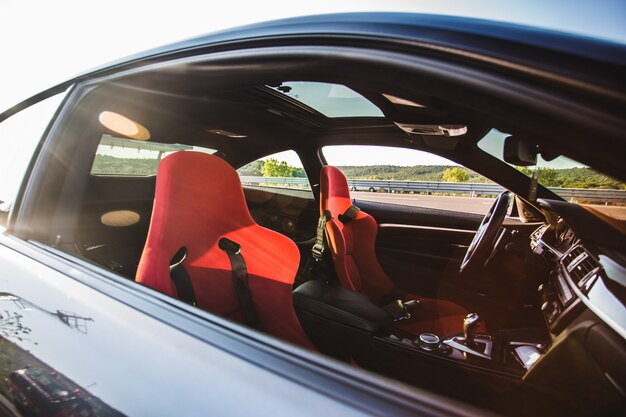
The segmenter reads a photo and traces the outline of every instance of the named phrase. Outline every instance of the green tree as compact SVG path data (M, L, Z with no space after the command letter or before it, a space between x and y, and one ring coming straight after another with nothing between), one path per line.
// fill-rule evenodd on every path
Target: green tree
M516 169L521 172L525 175L530 177L532 174L531 170L528 167L524 166L515 166Z
M559 180L559 173L556 169L550 168L539 168L538 177L538 182L543 185L549 187L557 187L561 185L562 181Z
M262 168L265 162L261 160L257 160L252 162L245 165L237 170L239 175L246 176L262 176Z
M538 182L544 186L551 187L559 187L564 185L564 182L568 182L567 178L563 178L563 174L556 169L550 168L533 168L538 170ZM530 177L532 177L532 171L529 167L524 167L516 166L517 170Z
M466 182L469 180L469 176L466 171L459 167L455 167L451 168L448 168L443 171L443 178L445 182Z
M279 162L275 159L271 158L265 161L261 169L262 175L265 177L293 177L294 168L290 166L284 161Z
M306 178L306 173L304 169L302 168L298 168L294 167L292 175L294 177L302 178Z

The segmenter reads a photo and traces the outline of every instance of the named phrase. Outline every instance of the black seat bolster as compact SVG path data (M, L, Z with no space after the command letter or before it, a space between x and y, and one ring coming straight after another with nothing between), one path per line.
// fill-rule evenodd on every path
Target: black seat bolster
M339 286L314 280L304 283L293 291L293 300L296 311L314 315L327 320L371 333L380 333L391 326L393 320L386 311L371 302L367 296L343 288Z

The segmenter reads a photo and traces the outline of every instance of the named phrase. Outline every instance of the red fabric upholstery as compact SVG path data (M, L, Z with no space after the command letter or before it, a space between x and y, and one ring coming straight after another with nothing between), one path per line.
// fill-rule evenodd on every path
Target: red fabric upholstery
M295 244L287 237L257 225L250 215L238 175L228 163L217 157L202 153L184 151L165 157L158 167L154 206L147 239L137 272L136 281L176 298L176 290L170 278L169 261L183 245L189 251L184 266L190 276L196 297L197 306L219 315L243 322L243 315L232 281L232 271L228 255L217 247L219 239L225 237L239 243L247 265L249 287L259 319L265 331L275 336L306 347L312 347L297 319L292 301L292 288L299 262L299 252Z
M359 212L354 220L345 225L338 220L338 215L344 213L351 205L349 190L346 178L336 167L326 166L322 170L320 187L321 193L321 212L329 210L334 217L327 222L326 229L329 244L333 257L335 268L341 283L344 288L364 293L376 303L392 291L394 285L382 269L376 257L374 245L378 226L373 217L363 212Z
M379 303L396 287L379 264L375 251L375 247L378 225L373 217L361 211L354 220L344 224L337 219L338 215L343 213L351 206L351 202L347 180L340 170L332 166L326 166L322 168L320 187L321 191L320 206L321 212L329 210L333 217L326 225L327 236L337 274L343 287L366 294L375 303ZM413 313L413 319L399 322L399 327L417 334L425 332L430 332L443 336L461 332L463 319L468 312L462 307L450 301L430 299L409 294L405 300L416 299L422 301L422 307Z

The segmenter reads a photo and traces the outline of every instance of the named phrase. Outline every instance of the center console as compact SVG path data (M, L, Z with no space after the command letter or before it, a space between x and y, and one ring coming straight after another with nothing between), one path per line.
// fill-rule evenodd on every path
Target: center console
M489 334L476 333L482 319L476 314L468 314L462 323L463 333L444 335L428 333L413 334L395 326L396 320L384 309L372 303L366 296L320 281L309 281L298 287L293 293L294 305L299 318L305 329L322 352L339 358L353 360L369 368L412 382L411 378L420 378L420 384L426 372L449 373L451 378L481 379L502 387L502 380L512 383L519 382L528 369L544 354L549 338L544 329L518 329ZM419 316L419 307L410 313Z

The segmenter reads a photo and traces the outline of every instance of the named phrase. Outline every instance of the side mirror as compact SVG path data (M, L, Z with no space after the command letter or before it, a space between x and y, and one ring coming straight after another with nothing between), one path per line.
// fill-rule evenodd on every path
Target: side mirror
M519 137L510 136L505 138L504 145L503 159L508 163L519 166L531 166L536 165L537 159L537 146Z

